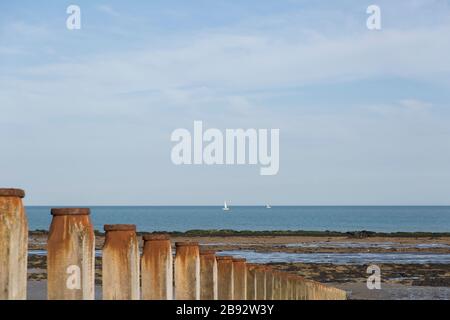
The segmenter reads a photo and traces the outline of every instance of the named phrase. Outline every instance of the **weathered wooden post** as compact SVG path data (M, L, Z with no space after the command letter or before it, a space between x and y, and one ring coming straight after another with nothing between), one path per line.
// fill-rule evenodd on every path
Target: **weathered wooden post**
M274 274L272 268L271 269L268 265L265 270L266 275L266 283L265 288L266 286L266 300L274 300Z
M94 285L95 279L95 264L94 260L95 248L94 244L95 240L93 229L90 218L90 210L85 208L61 208L51 210L52 217L47 246L48 254L47 258L48 278L48 299L53 300L93 300L95 297Z
M290 276L291 288L290 292L291 298L291 300L298 300L297 297L297 289L298 275L292 274Z
M136 234L136 225L116 224L114 225L104 225L105 236L105 240L102 253L102 278L103 300L140 300L140 262L139 246Z
M259 300L265 300L266 298L266 277L265 266L263 265L257 265L256 272L256 299Z
M142 290L142 300L173 300L173 260L171 243L169 235L163 234L155 234L153 235L144 235L143 238L144 243L141 264Z
M288 274L285 272L280 272L280 280L281 284L280 297L281 300L288 300Z
M218 300L217 274L217 263L216 258L215 251L211 250L201 250L200 253L200 287L201 285L200 298L202 300Z
M180 300L200 300L200 266L199 247L197 242L177 242L176 245L175 268L175 299Z
M22 300L26 299L27 291L27 268L28 226L27 219L24 207L22 201L25 195L25 191L18 189L5 189L3 187L0 191L0 300Z
M247 288L246 292L247 300L256 300L256 271L257 265L255 264L249 264L248 262L247 267Z
M242 258L233 258L233 285L234 289L233 298L235 300L246 300L247 286L247 276L246 263L246 259Z
M280 271L272 269L273 283L273 288L272 299L275 300L280 300L280 284L281 286L279 272Z
M303 277L299 276L297 276L296 281L296 299L299 300L306 300L306 289L305 280Z
M316 300L316 296L314 282L309 280L307 280L306 282L305 280L306 294L306 299L309 300Z
M218 281L217 280L218 286L218 300L232 300L234 291L233 282L233 258L230 256L217 256Z

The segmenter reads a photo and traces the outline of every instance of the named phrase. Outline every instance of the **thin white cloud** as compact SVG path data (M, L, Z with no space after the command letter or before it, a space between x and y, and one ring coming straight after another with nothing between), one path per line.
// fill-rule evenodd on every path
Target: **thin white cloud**
M432 107L432 103L415 99L404 99L398 102L403 107L408 109L421 111L430 109Z
M97 6L97 9L101 12L109 15L115 17L119 17L120 15L117 11L110 6L106 5L102 4L104 5L101 5Z

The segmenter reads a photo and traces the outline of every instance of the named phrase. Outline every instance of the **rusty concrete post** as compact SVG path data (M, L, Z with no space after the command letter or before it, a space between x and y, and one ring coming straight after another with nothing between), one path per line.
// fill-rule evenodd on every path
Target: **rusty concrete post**
M297 287L298 279L298 275L291 274L291 281L292 285L291 290L291 300L298 300L297 297L298 292L297 294L298 285Z
M140 268L139 261L140 257L139 250L139 245L136 234L136 225L117 224L115 225L104 225L105 236L105 240L102 253L102 278L103 300L140 300Z
M280 293L281 293L280 298L282 300L288 300L288 274L285 272L281 272L280 275L281 284L281 288Z
M257 265L255 264L247 264L247 288L246 292L247 300L256 300L256 271Z
M288 277L289 281L288 284L289 300L295 300L296 298L296 276L292 274L291 273Z
M25 195L25 191L18 189L0 189L0 300L22 300L26 299L27 291L27 273L28 223L24 207L22 201Z
M201 250L200 253L200 286L201 284L200 299L203 300L217 300L218 296L217 277L217 263L216 258L215 251L211 250Z
M314 283L313 281L308 280L305 282L306 292L306 296L307 300L316 300L316 295Z
M272 270L273 282L273 288L272 299L275 300L281 300L281 277L280 272L276 270Z
M48 237L47 249L48 253L47 257L48 279L48 299L53 300L93 300L95 297L94 287L95 275L95 239L90 217L90 210L85 208L62 208L50 210L53 216Z
M299 300L306 300L306 289L305 280L303 277L299 276L297 276L296 281L296 299Z
M288 274L287 277L287 300L293 300L294 296L294 276L293 278L292 274Z
M265 294L266 300L274 300L274 275L273 271L271 267L267 266L265 269L265 273L266 285L265 283L266 291L266 296Z
M286 300L291 300L292 298L292 294L291 296L292 287L291 276L292 275L288 274L286 276Z
M142 300L173 300L173 260L171 243L169 235L163 234L155 234L153 235L144 235L143 238L144 243L141 264L142 292Z
M233 298L235 300L246 300L247 288L247 281L246 258L233 258L233 285L234 289Z
M263 265L258 265L256 269L256 299L259 300L265 300L266 298L266 277L265 266Z
M233 280L233 258L230 256L217 256L217 269L218 271L217 276L218 282L217 280L218 290L218 300L232 300L234 291Z
M200 300L200 266L199 247L197 242L177 242L176 245L175 268L175 299L180 300Z

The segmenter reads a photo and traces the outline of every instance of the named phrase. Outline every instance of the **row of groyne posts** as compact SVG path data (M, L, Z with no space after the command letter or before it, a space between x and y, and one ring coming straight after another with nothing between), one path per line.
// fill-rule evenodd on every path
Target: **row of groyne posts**
M105 238L102 254L102 297L106 300L172 300L285 300L346 299L346 292L287 272L275 270L266 265L247 263L245 259L229 256L221 256L210 250L201 250L197 242L175 242L175 255L173 255L170 237L164 234L148 234L143 236L143 248L141 256L135 225L124 224L104 225ZM59 208L51 209L52 219L47 242L47 297L52 300L95 300L95 237L89 208ZM26 299L27 290L28 223L22 200L24 192L18 189L0 189L0 300L13 299Z

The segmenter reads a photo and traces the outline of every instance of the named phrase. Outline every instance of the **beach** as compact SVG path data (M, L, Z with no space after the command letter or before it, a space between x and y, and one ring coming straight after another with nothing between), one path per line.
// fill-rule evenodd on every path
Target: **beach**
M177 233L171 236L172 244L183 241L194 241L199 243L201 247L216 250L218 254L231 254L244 257L251 262L270 264L274 268L291 272L309 279L332 285L347 291L350 299L450 299L450 236L378 236L368 237L351 235L329 236L282 236L276 235L254 236L225 236L215 235L203 236ZM45 298L46 263L46 246L47 236L46 232L31 232L29 244L29 298L40 299ZM369 290L366 285L368 275L367 267L374 264L381 268L381 290ZM101 278L101 250L105 237L97 231L96 240L96 274L97 298L100 294ZM141 235L139 239L142 246Z

